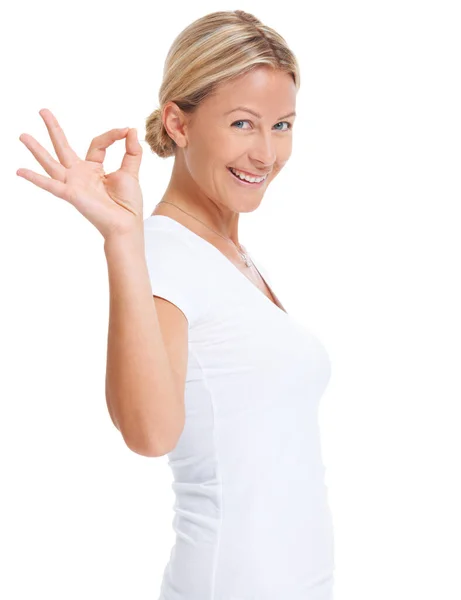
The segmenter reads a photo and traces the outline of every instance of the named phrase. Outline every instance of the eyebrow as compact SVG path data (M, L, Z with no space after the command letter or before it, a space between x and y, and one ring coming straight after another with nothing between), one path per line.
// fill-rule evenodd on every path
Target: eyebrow
M248 112L252 114L259 119L263 117L262 116L253 110L243 106L239 106L226 112L224 115L227 115L233 112L238 111L243 111ZM278 118L281 119L287 118L292 116L296 116L296 112L294 111L290 113L281 117Z

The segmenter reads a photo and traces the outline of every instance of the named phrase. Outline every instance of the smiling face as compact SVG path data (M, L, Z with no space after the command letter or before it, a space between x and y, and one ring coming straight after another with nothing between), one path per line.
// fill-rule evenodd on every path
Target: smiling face
M266 188L287 162L292 152L292 128L295 118L296 88L291 75L262 65L234 80L220 85L213 94L203 101L192 115L184 115L173 104L165 113L165 125L177 144L174 173L176 184L188 190L198 202L211 201L224 213L251 212L259 206ZM260 177L267 174L266 180L258 184L243 182L230 172L229 167Z

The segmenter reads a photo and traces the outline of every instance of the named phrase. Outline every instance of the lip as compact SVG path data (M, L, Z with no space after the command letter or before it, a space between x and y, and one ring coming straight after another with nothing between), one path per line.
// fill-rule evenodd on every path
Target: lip
M248 176L251 177L263 177L269 174L271 172L269 171L263 173L255 174L251 173L239 168L235 167L229 167L227 168L231 168L243 173Z
M263 188L267 183L267 177L258 183L251 183L243 180L233 174L230 168L227 168L228 171L236 185L238 185L241 189L246 188L249 190L257 190Z

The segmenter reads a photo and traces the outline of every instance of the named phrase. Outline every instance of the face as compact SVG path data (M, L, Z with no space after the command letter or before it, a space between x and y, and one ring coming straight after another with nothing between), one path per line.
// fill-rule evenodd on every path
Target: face
M178 145L175 158L176 179L192 193L198 202L211 201L223 212L229 211L233 213L250 212L258 207L269 184L285 165L292 152L292 129L295 118L296 88L291 75L262 66L230 82L220 85L212 96L207 97L192 115L184 115L176 107L165 113L167 128ZM258 177L268 176L262 183L249 183L242 181L229 171L231 167Z

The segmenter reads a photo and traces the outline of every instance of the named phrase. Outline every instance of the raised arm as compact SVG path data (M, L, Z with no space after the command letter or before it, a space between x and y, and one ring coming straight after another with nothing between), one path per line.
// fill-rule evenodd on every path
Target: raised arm
M110 293L110 315L106 383L106 400L111 417L130 449L142 455L157 456L168 451L178 438L184 423L184 402L185 372L187 361L187 322L179 309L171 305L163 313L161 326L152 294L144 250L143 203L138 174L143 151L134 128L113 129L93 138L85 158L81 159L70 145L59 122L49 109L41 109L39 113L45 124L57 156L57 160L31 135L22 133L19 138L32 153L49 177L25 168L18 169L16 174L71 204L98 229L104 238L104 246L108 264ZM123 138L126 150L120 168L106 175L103 165L107 147ZM158 299L160 306L167 304Z
M110 238L104 245L108 266L110 294L110 312L108 340L106 380L106 398L110 414L115 425L121 432L127 445L135 452L147 456L163 455L175 446L184 425L184 401L185 371L187 363L187 322L182 312L173 305L161 299L153 299L145 257L143 233Z

